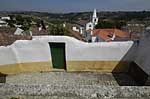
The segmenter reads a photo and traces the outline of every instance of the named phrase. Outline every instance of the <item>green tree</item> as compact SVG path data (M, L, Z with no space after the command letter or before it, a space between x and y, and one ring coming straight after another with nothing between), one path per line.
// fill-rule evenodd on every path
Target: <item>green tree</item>
M99 21L97 25L96 24L96 29L101 28L101 29L108 28L114 28L121 29L122 26L126 25L126 22L124 21Z
M10 27L16 27L14 26L15 22L14 20L6 20L6 21Z
M102 28L115 28L115 24L113 22L107 21L99 21L97 25L96 24L96 29L100 28L104 29Z
M56 25L54 26L49 26L50 35L68 35L69 33L69 32L68 28L64 27L61 25Z
M17 15L16 17L16 21L17 25L23 25L24 19L21 15Z

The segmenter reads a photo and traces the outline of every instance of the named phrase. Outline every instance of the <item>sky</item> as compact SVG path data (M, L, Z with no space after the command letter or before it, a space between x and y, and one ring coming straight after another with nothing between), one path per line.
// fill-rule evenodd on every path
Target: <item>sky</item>
M99 11L144 11L142 10L150 11L150 0L0 0L0 11L33 11L46 12L61 13L74 12L78 12L91 11L95 8Z

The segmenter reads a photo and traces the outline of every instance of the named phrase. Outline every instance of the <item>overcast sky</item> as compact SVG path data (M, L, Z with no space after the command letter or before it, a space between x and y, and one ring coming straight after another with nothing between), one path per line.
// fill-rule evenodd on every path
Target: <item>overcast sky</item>
M0 11L37 11L54 12L73 12L86 11L90 11L94 9L95 8L99 11L138 11L149 10L150 12L150 0L0 0Z

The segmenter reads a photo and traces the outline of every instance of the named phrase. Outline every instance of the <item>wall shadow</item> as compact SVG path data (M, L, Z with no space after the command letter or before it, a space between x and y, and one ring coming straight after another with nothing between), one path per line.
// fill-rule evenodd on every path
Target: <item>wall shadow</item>
M128 51L126 54L116 66L113 70L112 73L115 79L120 86L146 86L150 85L150 84L146 84L147 81L149 77L149 75L142 70L134 61L134 60L136 56L136 51L139 46L138 44L137 46L136 42Z
M149 77L149 75L140 68L135 62L131 62L130 65L129 69L128 74L129 75L133 78L134 78L134 79L138 84L140 86L149 86L150 84L147 83L146 85L146 83Z
M6 76L8 75L0 73L0 83L6 83Z

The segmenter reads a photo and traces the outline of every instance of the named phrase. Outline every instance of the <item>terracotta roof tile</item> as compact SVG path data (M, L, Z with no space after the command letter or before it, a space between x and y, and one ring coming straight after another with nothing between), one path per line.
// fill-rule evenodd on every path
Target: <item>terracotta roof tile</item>
M93 36L98 36L104 40L107 41L111 41L112 36L115 34L116 38L119 39L129 39L130 37L130 33L127 33L118 29L97 29L93 30ZM134 34L134 35L131 36L131 39L139 39L139 37L138 36Z

